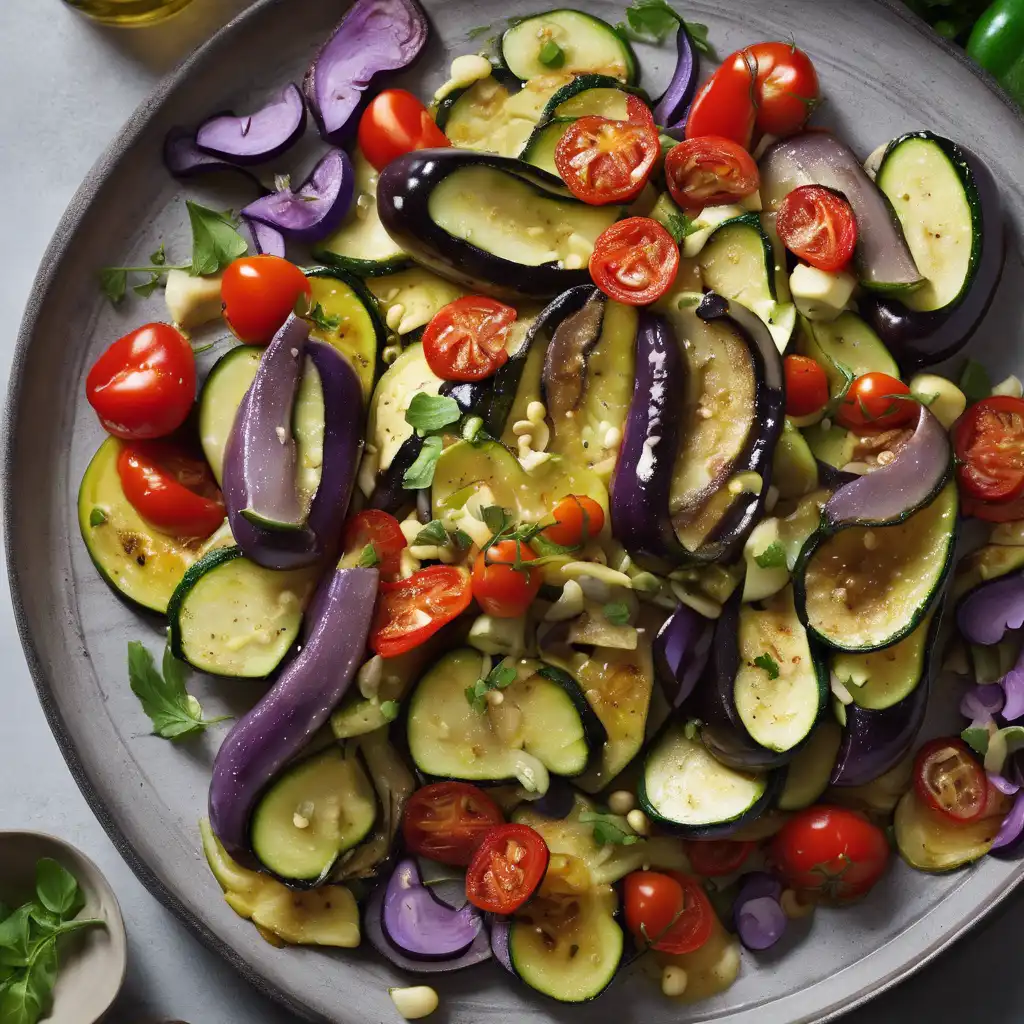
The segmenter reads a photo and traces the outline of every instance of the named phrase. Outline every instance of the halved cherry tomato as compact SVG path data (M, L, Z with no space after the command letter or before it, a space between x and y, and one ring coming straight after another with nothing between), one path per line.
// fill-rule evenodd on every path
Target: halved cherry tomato
M852 208L844 197L831 189L818 185L802 185L787 194L779 208L776 220L776 229L786 248L812 266L824 271L833 272L845 266L853 256L858 236L857 225Z
M953 434L958 481L964 494L983 502L999 503L1014 500L1024 494L1024 400L1009 396L991 396L972 405L957 421Z
M821 410L829 400L829 389L828 380L824 370L818 362L812 358L798 355L787 355L783 360L785 380L786 414L792 416L806 416Z
M625 877L624 885L625 919L628 928L640 944L671 955L694 952L707 942L713 930L715 914L710 902L701 885L695 878L676 871L635 871Z
M567 547L578 547L599 534L603 528L605 519L604 511L598 502L588 496L580 495L569 495L558 502L551 514L555 522L542 530L542 536L553 543Z
M382 582L379 587L379 600L370 640L371 648L383 658L394 657L420 645L468 607L473 598L468 573L452 566L436 565L422 569L405 579L394 582Z
M910 397L910 389L906 384L884 373L873 371L857 378L852 382L845 398L839 407L836 418L841 425L858 434L871 434L906 426L918 418L918 403Z
M165 440L127 443L118 455L117 468L124 495L142 518L162 532L178 537L199 538L209 536L223 523L226 513L222 498L207 463L174 444Z
M654 125L654 117L652 109L638 96L629 93L626 97L626 120L632 123L650 124Z
M801 130L819 100L819 81L814 67L808 55L791 43L781 42L762 42L745 48L756 64L756 127L758 132L781 136L791 135Z
M402 823L404 843L410 852L451 866L466 867L489 832L496 827L504 824L504 817L498 805L478 787L463 782L442 782L428 785L417 790L406 804Z
M379 171L397 157L416 150L451 146L449 140L436 124L425 106L410 92L400 89L389 89L381 92L367 106L360 119L357 136L358 145L369 163Z
M512 325L518 317L514 308L487 297L473 295L460 298L446 305L435 314L423 332L422 343L424 356L433 373L447 380L474 381L491 376L509 359L505 345Z
M260 345L269 343L293 311L300 295L311 296L311 286L303 271L287 260L277 256L266 254L235 259L224 271L221 286L221 295L225 318L234 335L244 343Z
M589 264L590 274L596 286L613 300L632 305L645 305L656 301L672 286L679 268L679 249L669 232L654 220L644 217L633 217L614 223L598 237Z
M523 615L541 587L543 579L540 569L514 568L517 559L522 562L536 559L536 554L528 544L511 540L503 540L477 555L472 571L472 595L487 614L497 618L516 618Z
M489 831L470 862L466 875L466 895L470 903L482 910L500 914L510 914L525 903L540 885L548 866L549 852L546 843L538 832L526 825L509 824L498 826Z
M685 128L685 139L690 139L707 136L726 137L744 149L750 149L755 123L756 113L754 100L756 68L753 57L743 49L728 56L709 81L698 92L690 105Z
M955 737L932 739L918 751L914 764L914 783L917 794L922 801L948 819L960 823L966 823L978 819L986 809L989 785L985 772L964 742Z
M809 892L826 899L839 902L857 898L868 892L882 876L889 860L890 850L885 834L861 814L844 808L818 805L795 813L772 840L770 858L787 885L802 892Z
M575 197L593 206L630 200L643 188L661 152L659 137L651 117L644 118L639 106L648 109L641 102L632 112L639 120L616 121L597 116L587 116L577 119L562 136L555 149L554 160L559 173Z
M667 185L674 200L685 209L698 210L705 207L732 203L756 191L760 183L758 168L749 153L736 143L727 138L718 136L702 136L681 142L669 151L665 159L665 172Z
M195 358L189 343L180 332L167 324L150 323L131 332L113 343L99 358L89 372L86 383L87 397L107 432L126 440L146 440L165 436L179 427L191 411L196 392Z
M698 875L708 877L724 876L737 872L757 846L753 841L715 840L689 841L685 846L693 871Z
M981 501L961 491L960 499L960 512L966 517L973 517L990 523L1003 523L1024 520L1024 495L1006 502L992 503Z
M366 509L353 516L346 525L344 535L345 561L356 565L368 545L372 544L378 563L377 567L382 578L396 575L400 572L401 551L408 545L397 518L382 510L376 509Z

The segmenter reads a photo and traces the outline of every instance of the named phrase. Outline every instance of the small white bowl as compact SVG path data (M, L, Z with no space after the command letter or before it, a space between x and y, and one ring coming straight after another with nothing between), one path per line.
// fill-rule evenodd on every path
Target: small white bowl
M53 1007L46 1024L93 1024L103 1016L113 1003L123 984L127 963L127 947L124 923L114 892L95 864L79 851L64 841L41 833L21 831L0 831L0 900L14 908L34 896L36 863L43 858L52 858L73 874L87 900L80 916L103 919L107 927L95 926L70 935L62 943L59 969L53 995Z

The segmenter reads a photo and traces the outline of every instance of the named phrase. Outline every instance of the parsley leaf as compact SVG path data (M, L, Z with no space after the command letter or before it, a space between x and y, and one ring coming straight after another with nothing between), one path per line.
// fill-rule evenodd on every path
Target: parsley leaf
M117 267L107 267L100 270L100 287L103 293L112 304L117 305L125 296L127 285L127 269Z
M502 690L509 686L517 678L517 672L514 666L506 662L502 661L489 672L486 678L478 679L473 685L466 688L465 693L469 704L477 713L483 713L486 708L486 694L493 690Z
M759 554L754 556L755 561L759 567L764 569L777 568L787 568L786 552L784 547L779 541L773 541Z
M541 47L538 56L538 60L547 67L554 69L562 67L565 61L565 54L562 48L552 40L548 39Z
M691 42L695 50L701 54L707 56L713 60L717 60L717 54L708 37L709 29L707 25L701 23L689 22L684 21L683 23L690 37Z
M510 514L503 508L497 505L493 505L485 507L481 511L481 515L484 522L495 536L504 532L511 526L512 522Z
M451 539L456 548L461 551L466 551L472 546L473 541L469 534L459 528L451 534Z
M371 542L365 545L356 564L359 567L367 567L372 568L378 566L381 560L374 544Z
M316 303L304 318L311 322L313 326L322 331L329 333L337 330L341 323L341 317L337 315L330 315L326 313L320 303Z
M443 524L440 520L435 519L422 528L416 536L414 541L414 545L419 546L440 546L448 543L448 534Z
M614 815L588 811L583 811L578 818L581 823L592 825L594 841L599 845L631 845L639 842L640 837L633 833L624 819Z
M769 653L766 652L753 659L753 664L758 667L763 669L767 674L769 679L773 680L779 677L780 673L779 666Z
M162 266L166 265L166 252L164 243L161 243L157 250L149 256L150 262L156 266Z
M193 249L190 273L194 276L212 276L218 274L236 259L246 254L248 250L247 241L236 231L232 222L223 214L187 200L186 204L193 236Z
M436 435L425 439L419 455L403 476L403 488L413 490L429 487L432 483L437 461L442 451L442 439Z
M185 686L186 669L183 663L174 658L169 647L165 649L162 674L157 670L152 656L142 643L132 640L128 645L129 679L132 691L139 698L143 710L152 721L154 734L169 739L175 739L200 732L211 724L226 720L225 716L205 721L199 702L187 693Z
M675 29L682 23L682 19L665 0L633 0L625 12L629 30L641 39L660 43Z
M381 715L386 722L391 722L395 720L399 713L400 706L398 701L392 700L381 702L380 709Z
M630 618L630 610L627 604L623 602L612 602L604 605L603 610L603 614L606 620L613 625L620 626L628 625Z
M133 292L137 295L144 298L149 297L162 281L159 273L153 273L147 282L133 286Z
M982 364L973 359L967 359L960 374L959 386L970 404L990 396L992 392L992 384L989 374Z
M452 398L447 396L437 396L419 392L413 398L405 415L406 422L421 434L425 434L439 430L459 420L461 413L458 403Z

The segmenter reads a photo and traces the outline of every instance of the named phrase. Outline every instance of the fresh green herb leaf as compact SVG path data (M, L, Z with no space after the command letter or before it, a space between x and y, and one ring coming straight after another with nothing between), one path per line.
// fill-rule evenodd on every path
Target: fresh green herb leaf
M75 877L60 864L51 858L43 858L36 863L36 895L42 906L63 920L74 917L85 905L85 899Z
M714 60L718 59L715 49L709 41L708 36L709 30L706 24L683 21L694 48L697 52Z
M503 507L496 505L492 505L486 507L481 510L481 515L484 522L491 531L493 535L498 535L504 532L511 527L513 521L510 514Z
M236 230L231 220L223 214L187 200L186 205L193 234L193 248L190 272L193 276L212 276L218 274L236 259L246 254L248 250L247 242Z
M116 267L105 267L100 272L100 286L103 293L113 305L117 305L125 297L127 285L127 270Z
M613 625L620 626L628 625L630 620L630 610L628 605L623 602L612 602L604 605L603 610L603 614L606 620Z
M959 386L970 404L991 396L992 391L992 384L990 376L982 364L973 359L967 359L960 374Z
M161 282L161 277L158 273L154 273L149 279L143 283L133 286L133 292L137 295L144 298L148 297L154 292Z
M324 310L320 303L316 303L305 318L309 320L316 328L327 333L335 332L341 324L341 317L337 315L328 315Z
M661 42L682 23L682 19L665 0L633 0L625 13L630 32L642 40Z
M562 67L565 61L565 54L562 48L552 40L549 39L542 45L538 54L538 60L547 67L554 69Z
M459 528L450 535L453 543L458 550L463 552L468 550L472 546L473 541L469 534Z
M44 1009L35 983L27 972L5 986L0 995L0 1023L5 1024L35 1024L41 1017Z
M698 230L693 219L680 210L667 210L662 212L661 217L654 217L670 234L678 246L686 237Z
M466 688L467 699L474 711L481 714L486 709L486 694L493 690L503 690L516 680L517 674L515 667L507 662L502 661L490 671L486 678L479 679L471 686Z
M580 551L580 545L567 546L559 544L548 539L541 531L542 525L532 536L520 538L529 543L539 555L547 556L571 554Z
M176 739L200 732L208 726L227 719L223 717L205 721L199 702L185 691L186 667L171 655L169 647L165 649L162 674L157 670L150 652L137 640L128 643L128 661L130 686L142 705L143 710L152 721L154 734L169 739Z
M12 909L0 899L0 924L12 913Z
M779 541L774 541L759 554L753 557L759 567L764 569L777 568L787 568L786 552L784 547Z
M449 396L437 396L419 392L413 398L405 415L406 422L421 434L427 434L441 429L459 420L461 412L457 402Z
M26 965L30 954L30 923L33 904L27 903L18 908L0 924L0 963L8 966L19 967ZM4 1020L0 1015L0 1021Z
M162 266L166 265L166 252L164 243L161 243L157 250L149 256L150 262L156 266Z
M631 845L637 843L640 837L633 833L625 819L615 815L598 813L593 811L583 811L579 817L579 821L584 824L591 824L593 829L593 839L599 845Z
M108 517L104 510L98 507L94 507L90 512L89 523L91 527L96 527L106 524Z
M443 524L440 520L434 519L423 527L416 536L414 542L414 546L439 546L446 545L449 539L448 534Z
M371 542L365 545L356 564L359 567L373 568L379 565L381 560L374 544Z
M437 461L442 451L442 441L440 437L432 436L425 439L419 455L403 476L403 488L413 490L429 487L432 483Z
M980 756L984 757L987 752L990 738L988 730L980 726L969 726L961 732L961 739L973 750Z
M753 659L753 664L758 667L763 669L767 674L769 679L773 680L779 677L780 673L778 664L769 653L766 652Z
M387 722L392 722L397 718L400 708L399 702L394 700L389 700L381 703L380 710L382 718Z

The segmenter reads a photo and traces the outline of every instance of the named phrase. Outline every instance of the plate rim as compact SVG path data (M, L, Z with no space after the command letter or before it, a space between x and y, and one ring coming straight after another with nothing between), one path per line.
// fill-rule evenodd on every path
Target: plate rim
M32 283L14 347L3 410L4 431L2 473L4 550L9 553L17 544L12 483L15 455L15 425L21 404L24 363L45 302L57 276L56 268L112 167L134 143L170 96L188 77L193 67L230 42L239 28L287 0L254 0L167 73L140 103L85 176L58 222ZM14 619L21 646L44 716L76 785L115 849L145 889L180 921L208 949L226 962L259 992L304 1020L326 1020L259 972L228 943L216 936L157 876L121 828L93 783L53 698L47 674L29 628L18 569L8 553L6 567ZM898 972L856 996L848 1003L812 1019L814 1024L822 1024L863 1005L909 978L984 922L1024 880L1022 873L978 908L977 916L966 921ZM899 0L869 0L910 26L927 46L935 46L954 59L986 87L1023 127L1024 114L991 74L968 57L966 52L935 32Z

